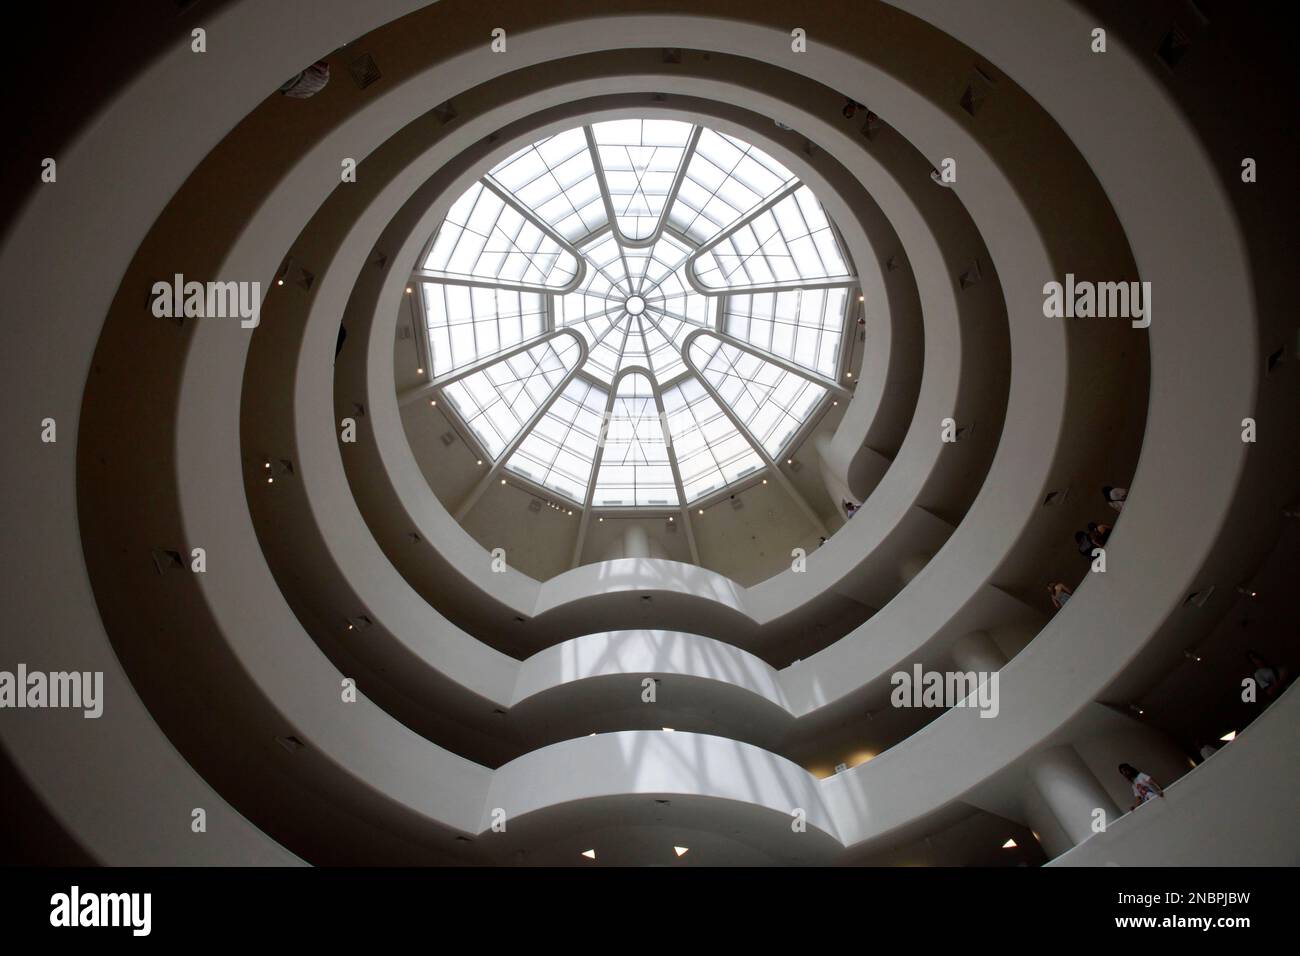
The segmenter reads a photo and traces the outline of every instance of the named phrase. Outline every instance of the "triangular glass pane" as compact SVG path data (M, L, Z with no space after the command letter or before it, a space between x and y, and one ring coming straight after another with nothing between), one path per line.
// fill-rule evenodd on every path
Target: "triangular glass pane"
M528 478L580 504L584 503L589 484L608 395L600 386L575 378L569 382L532 432L527 435L506 464L507 469Z
M778 458L788 443L826 395L826 388L708 334L695 338L690 349L691 362L740 422L772 459Z
M593 124L592 129L618 229L624 238L635 241L647 239L655 233L686 151L692 128L690 124L678 121L627 119Z
M762 468L764 462L697 379L691 375L663 392L664 412L687 504Z
M577 342L567 333L540 343L525 351L501 360L447 385L442 392L479 440L490 458L497 459L574 366L580 353Z
M580 268L577 257L529 219L481 183L476 183L456 202L439 228L424 264L424 270L447 278L501 283L540 289L560 289L573 281Z
M796 287L812 282L849 281L852 277L822 207L805 185L801 187L741 226L727 233L699 257L695 264L695 275L703 287L719 291L778 286Z
M630 506L670 507L680 505L670 462L666 437L649 380L640 374L629 374L620 380L607 426L593 497L593 505L607 507Z
M582 129L575 128L544 139L514 154L491 171L488 175L522 205L551 226L568 241L575 242L603 227L608 221L588 143Z
M669 213L668 223L697 244L704 244L794 181L795 175L772 158L755 147L729 136L703 128L687 168L678 193Z

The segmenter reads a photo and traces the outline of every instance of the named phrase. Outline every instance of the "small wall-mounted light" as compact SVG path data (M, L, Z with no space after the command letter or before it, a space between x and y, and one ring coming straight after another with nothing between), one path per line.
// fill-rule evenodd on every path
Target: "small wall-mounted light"
M704 511L701 507L698 511L699 516L700 515L703 515Z
M408 286L405 290L405 293L409 295L413 292L412 288Z
M507 484L506 483L506 478L505 480L504 478L500 480L500 484L503 485Z
M482 459L478 459L477 458L476 463L478 466L482 466L483 462Z
M418 367L420 368L417 368L417 374L422 374L424 373L424 369L422 367Z

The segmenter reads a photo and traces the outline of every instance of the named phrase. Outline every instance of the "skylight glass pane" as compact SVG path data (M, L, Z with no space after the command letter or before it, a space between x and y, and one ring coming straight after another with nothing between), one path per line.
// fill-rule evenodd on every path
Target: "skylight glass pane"
M775 293L735 294L726 298L724 306L724 330L733 337L832 379L837 377L839 352L849 290L841 287L784 291Z
M598 386L580 379L570 381L534 429L524 439L506 464L507 469L531 479L580 504L584 503L589 485L608 393Z
M567 130L518 149L461 196L435 234L418 281L427 318L429 362L435 380L482 365L442 391L493 460L570 500L607 507L680 508L672 462L679 460L684 499L693 502L765 467L764 453L777 458L825 397L825 387L774 363L834 378L844 346L843 323L853 277L820 203L783 164L737 138L676 121L631 118ZM682 352L691 333L715 329L717 320L730 336L773 358L768 361L706 335L696 339L690 364ZM569 329L583 338L587 356L580 371L555 393L583 351L571 337L547 337L550 329ZM600 468L594 466L607 399L614 408ZM657 387L671 416L669 445L653 406ZM506 360L501 355L520 346L526 350ZM608 398L613 380L620 381L618 396ZM687 276L694 256L698 281ZM630 245L655 236L650 246Z
M665 415L687 504L763 467L762 460L696 378L692 376L665 390L663 396Z
M610 385L622 361L622 356L630 330L631 322L625 313L617 313L618 317L616 321L610 317L601 321L611 323L605 334L589 346L588 359L584 366L586 372ZM596 324L587 323L583 328Z
M677 506L679 502L669 458L667 442L650 383L643 375L630 374L620 381L608 423L592 503L598 506Z
M446 285L424 282L421 286L425 309L432 369L435 378L517 345L543 333L546 324L543 296L537 293L459 285Z
M662 284L682 267L693 251L690 247L669 235L663 235L652 247L631 248L624 250L623 257L629 277L628 289L631 293L645 295L662 289Z
M793 173L757 148L729 136L705 129L701 133L677 196L669 214L669 223L697 244L704 244L795 180Z
M580 349L571 336L565 334L540 343L525 351L492 364L446 386L444 394L493 459L497 459L528 421L547 400L577 361Z
M625 238L636 241L649 238L656 230L670 192L685 154L692 127L687 123L677 121L626 119L593 124L592 129L619 231Z
M476 183L455 203L440 227L423 265L426 270L448 278L497 282L558 289L573 281L579 270L579 260L549 235L481 183Z
M648 366L661 384L670 380L685 370L685 365L681 359L680 346L670 337L675 331L682 335L691 328L678 320L648 313L642 317L641 326L647 353ZM674 331L665 331L665 324Z
M696 263L696 277L706 289L726 290L770 286L793 286L812 281L850 280L851 276L821 205L806 186L800 187L743 225L728 233L714 246L700 256Z
M540 219L549 224L568 241L574 242L604 226L607 217L591 155L583 129L576 128L542 140L513 155L491 171L489 176Z
M822 386L706 334L692 342L690 358L702 375L771 458L777 458L827 392Z
M698 292L687 282L685 273L688 263L684 263L662 281L659 286L647 295L647 303L653 311L670 315L697 326L708 326L712 321L714 301Z

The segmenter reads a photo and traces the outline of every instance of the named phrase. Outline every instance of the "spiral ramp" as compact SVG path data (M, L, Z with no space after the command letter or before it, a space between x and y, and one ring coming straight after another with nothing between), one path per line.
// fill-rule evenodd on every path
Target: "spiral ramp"
M1295 692L1259 713L1235 699L1246 648L1281 659L1297 631L1287 592L1300 550L1300 372L1292 281L1294 148L1274 121L1224 108L1237 92L1217 72L1230 35L1209 4L898 0L810 6L720 2L437 3L234 0L174 16L173 37L101 100L57 152L58 181L33 187L0 245L8 340L4 603L9 612L3 666L104 673L103 712L15 710L0 714L6 770L64 858L114 865L410 864L573 865L1296 863ZM484 459L473 430L448 407L412 287L441 223L487 171L547 136L630 119L692 125L753 146L814 192L853 271L837 367L817 411L764 466L710 495L647 511L571 501ZM151 289L174 276L260 284L259 321L153 315ZM1044 283L1079 280L1149 283L1150 326L1119 317L1047 318ZM897 673L997 673L995 708L895 706ZM1146 768L1169 788L1167 801L1131 814L1120 761ZM1070 540L1075 529L1114 518L1103 571L1091 571ZM287 76L324 59L332 81L309 100L274 93ZM698 347L726 329L704 324L679 343L689 373L708 381ZM1238 740L1193 770L1192 743L1245 727ZM554 326L549 341L591 360L597 345ZM1130 489L1118 516L1097 491L1108 484ZM1053 580L1075 592L1058 612L1046 597ZM1242 792L1241 774L1265 774L1271 785ZM57 442L34 438L45 419L57 422ZM931 178L951 158L955 182Z

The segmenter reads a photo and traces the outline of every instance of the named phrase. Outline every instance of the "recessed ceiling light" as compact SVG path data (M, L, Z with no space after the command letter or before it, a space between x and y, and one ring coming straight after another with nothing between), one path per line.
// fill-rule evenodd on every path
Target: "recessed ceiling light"
M853 377L853 373L850 371L846 373L846 377L851 379Z
M864 301L864 295L860 294L858 298L859 303Z
M661 727L662 731L668 733L675 732L674 728L668 727Z
M506 478L505 480L504 478L500 480L500 484L503 485L507 484L506 483Z
M1017 848L1017 843L1012 839L1008 839L1002 846L1003 849Z
M582 852L582 856L592 860L596 860L596 851L593 849L589 849Z
M431 406L436 406L437 404L436 400L431 398L430 403Z
M422 367L418 367L420 368L417 368L417 374L422 374L424 373L424 369Z
M689 848L680 846L674 846L674 851L677 857L681 857L689 852Z
M267 483L273 483L273 481L274 479L270 477L267 478Z
M704 511L702 508L698 510L698 514L701 515L703 515Z
M1236 735L1236 731L1231 731L1219 738L1223 742L1231 742L1235 739Z
M281 279L277 279L277 284L278 286L282 286L284 285L284 281L281 277Z
M269 461L268 461L264 463L264 468L266 469L270 469L271 465Z
M405 293L409 295L413 292L412 288L408 286L405 290Z
M761 483L765 485L769 482L766 481L768 480L764 478Z
M478 459L476 462L477 465L481 466L483 463L481 459Z

